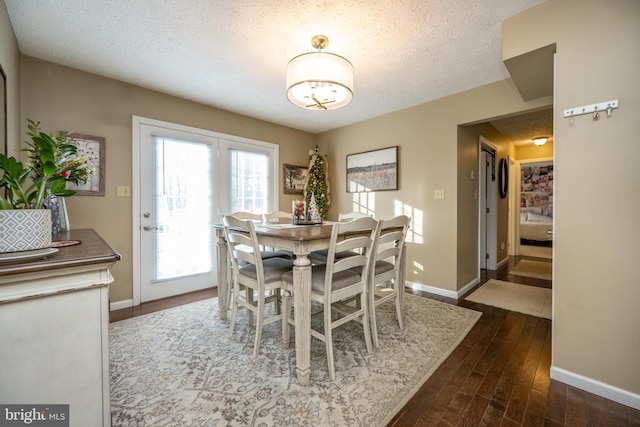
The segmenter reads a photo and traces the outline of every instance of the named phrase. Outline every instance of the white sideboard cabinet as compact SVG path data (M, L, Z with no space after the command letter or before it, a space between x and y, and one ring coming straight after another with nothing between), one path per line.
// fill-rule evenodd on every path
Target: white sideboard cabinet
M69 425L81 427L111 426L109 374L109 307L108 286L113 280L110 270L120 258L119 254L92 229L71 230L53 237L58 240L82 242L72 246L60 247L58 251L43 258L20 261L0 261L0 404L18 404L26 407L59 404L69 405Z

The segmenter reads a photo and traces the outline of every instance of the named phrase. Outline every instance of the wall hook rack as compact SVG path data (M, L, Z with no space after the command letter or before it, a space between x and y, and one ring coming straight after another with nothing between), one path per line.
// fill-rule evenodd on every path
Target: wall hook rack
M589 105L585 106L577 107L566 109L564 111L563 118L570 118L581 115L586 114L593 114L594 119L597 119L599 116L599 112L605 111L607 112L607 116L611 116L612 110L619 108L619 103L617 99L615 100L607 101Z

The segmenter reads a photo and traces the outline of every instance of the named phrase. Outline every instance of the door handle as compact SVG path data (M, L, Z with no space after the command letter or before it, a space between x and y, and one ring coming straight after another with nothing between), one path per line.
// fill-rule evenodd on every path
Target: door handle
M153 227L148 225L144 225L146 226L143 226L143 228L145 231L156 230L159 228L157 227Z

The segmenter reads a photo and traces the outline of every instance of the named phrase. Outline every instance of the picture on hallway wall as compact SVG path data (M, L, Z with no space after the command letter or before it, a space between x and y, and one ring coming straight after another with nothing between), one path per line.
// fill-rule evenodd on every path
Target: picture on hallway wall
M347 179L347 191L352 193L377 191L394 190L398 190L398 146L388 148L348 155L346 159Z
M521 169L521 214L533 214L548 217L553 217L553 162L545 162L543 163L522 164Z

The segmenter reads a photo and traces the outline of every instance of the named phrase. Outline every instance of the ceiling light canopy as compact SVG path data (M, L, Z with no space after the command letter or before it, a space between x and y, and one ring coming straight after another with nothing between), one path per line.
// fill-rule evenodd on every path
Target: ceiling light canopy
M544 145L547 142L548 138L549 137L537 137L539 138L535 138L532 140L535 145L540 146Z
M353 66L348 60L341 56L321 51L329 45L328 37L321 35L317 35L312 38L312 46L319 51L307 53L295 57L288 63L286 79L287 96L290 102L303 108L325 110L335 109L345 106L353 99Z

